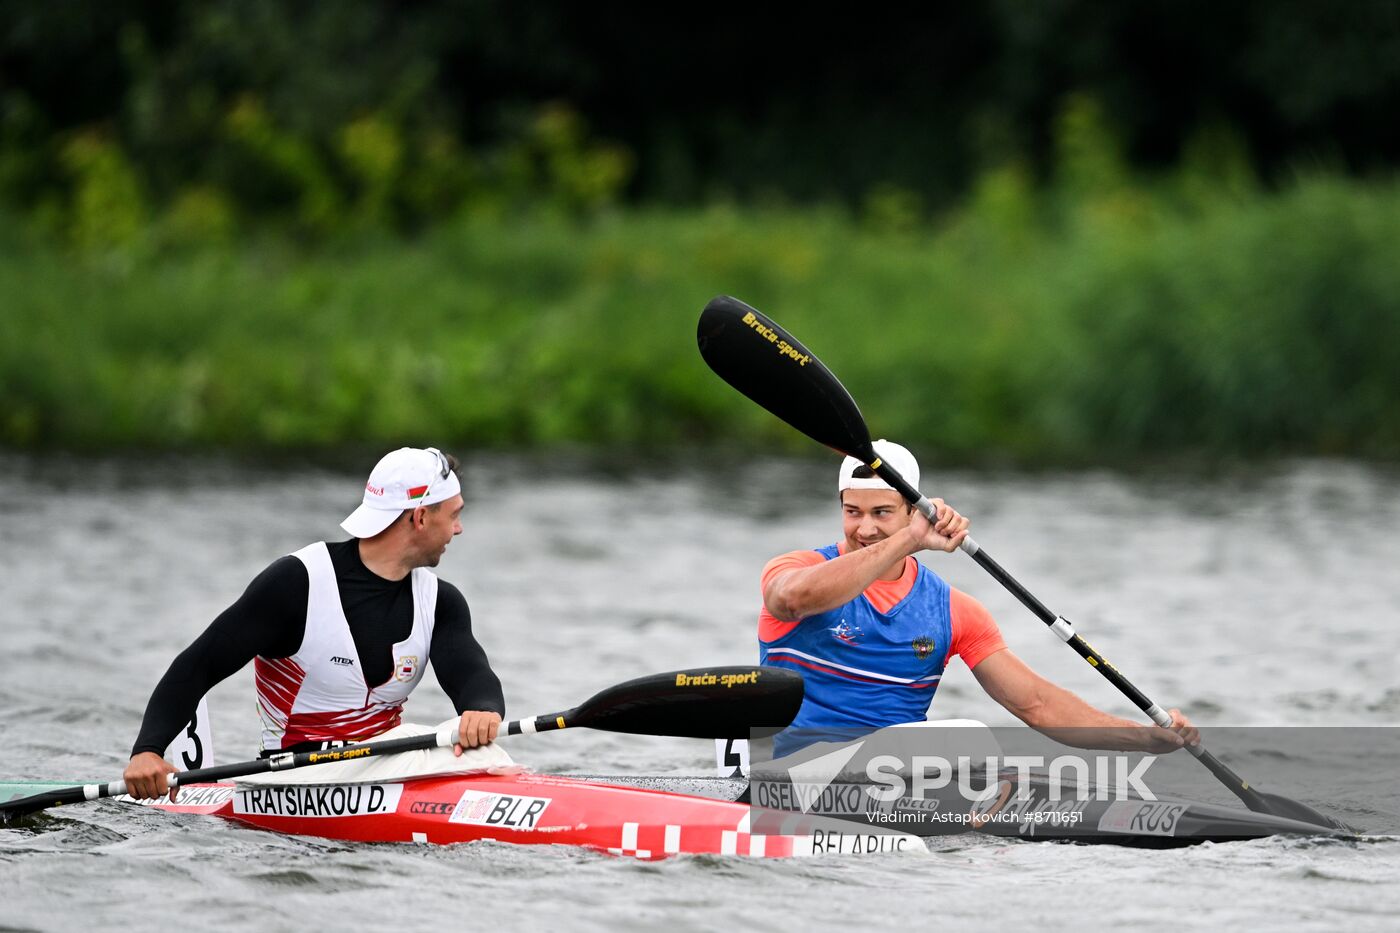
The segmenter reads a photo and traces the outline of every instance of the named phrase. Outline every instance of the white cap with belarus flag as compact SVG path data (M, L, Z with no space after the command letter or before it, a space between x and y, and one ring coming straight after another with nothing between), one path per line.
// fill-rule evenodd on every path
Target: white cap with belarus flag
M370 538L382 532L405 510L434 504L451 499L461 493L460 481L443 454L435 448L423 449L404 447L385 455L374 467L366 484L362 504L340 524L343 529L356 538Z
M873 441L873 447L880 460L893 468L915 489L919 489L920 469L917 461L909 450L902 446L884 439ZM847 456L842 463L838 480L838 492L848 489L881 489L894 490L891 486L878 476L863 478L854 477L854 471L863 464L857 458Z

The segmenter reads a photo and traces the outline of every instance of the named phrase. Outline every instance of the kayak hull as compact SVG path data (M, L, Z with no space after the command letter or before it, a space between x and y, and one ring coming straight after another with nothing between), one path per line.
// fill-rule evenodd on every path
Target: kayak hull
M350 841L449 844L490 840L510 844L559 844L640 859L658 859L680 854L701 854L790 857L840 851L859 854L927 850L918 836L796 814L779 831L756 833L751 830L752 808L735 801L558 776L523 773L498 775L451 775L380 784L316 785L273 785L197 784L181 788L174 803L165 798L140 803L166 812L217 816L269 831Z
M1133 795L1117 795L1091 785L1084 793L1064 792L1042 772L1001 771L994 785L978 800L970 802L955 782L916 799L906 796L874 804L868 784L835 781L813 794L791 781L756 779L750 786L755 811L754 826L767 826L770 813L802 808L810 814L894 828L927 837L975 832L1009 839L1162 848L1180 847L1205 842L1229 842L1283 835L1353 836L1345 830L1237 808L1166 796L1149 798Z

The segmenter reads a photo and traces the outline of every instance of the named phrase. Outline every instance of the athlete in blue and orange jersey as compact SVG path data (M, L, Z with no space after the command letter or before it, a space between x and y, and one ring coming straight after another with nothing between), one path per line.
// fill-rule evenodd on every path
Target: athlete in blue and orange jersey
M953 588L912 556L922 550L955 551L968 532L969 520L936 498L936 523L931 523L866 466L849 456L841 466L837 488L843 512L843 541L819 549L789 552L770 561L763 571L759 634L761 663L796 670L804 675L806 696L792 727L775 741L775 752L783 755L824 736L845 735L923 719L949 660L959 655L989 695L1025 723L1038 729L1073 728L1113 729L1111 740L1128 749L1159 753L1198 741L1198 730L1175 708L1171 730L1107 714L1035 673L1007 648L991 615L977 600ZM883 440L875 442L875 452L917 488L920 472L914 456L902 446Z

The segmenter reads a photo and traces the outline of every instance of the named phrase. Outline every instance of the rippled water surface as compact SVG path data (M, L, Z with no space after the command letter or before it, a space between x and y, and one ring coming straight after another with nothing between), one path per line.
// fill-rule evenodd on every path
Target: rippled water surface
M643 864L556 847L357 845L284 837L102 801L0 831L1 931L132 928L151 923L209 930L286 929L352 916L350 928L527 923L569 929L714 928L747 924L865 928L941 922L1078 926L1093 916L1139 927L1287 925L1318 930L1391 928L1400 908L1400 842L1387 838L1345 843L1278 839L1158 851L956 838L936 840L929 855L777 861L698 857ZM1400 473L1337 462L1309 462L1208 474L992 474L930 471L924 486L970 514L978 542L1160 703L1183 707L1204 725L1393 725L1400 721L1400 573ZM272 559L317 538L336 538L368 462L339 471L301 466L251 467L216 461L98 462L0 457L0 641L8 663L0 691L6 780L110 780L120 775L150 689L173 657ZM558 462L469 461L466 527L438 570L467 593L477 631L504 683L512 718L571 706L600 687L651 671L753 660L758 571L770 555L836 540L835 464L779 461L587 468ZM516 739L511 753L539 770L642 773L707 770L713 758L708 743L582 732ZM1100 706L1128 716L1132 708L963 555L934 555L925 562L993 610L1011 647L1036 669ZM258 741L249 670L218 686L209 699L220 761L250 757ZM936 697L936 715L1013 722L956 662ZM409 719L434 723L452 713L430 676L409 704Z

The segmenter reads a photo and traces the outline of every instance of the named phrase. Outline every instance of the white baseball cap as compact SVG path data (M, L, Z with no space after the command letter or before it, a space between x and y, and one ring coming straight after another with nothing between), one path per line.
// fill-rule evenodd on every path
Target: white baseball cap
M382 532L405 510L434 504L448 500L460 494L461 486L445 455L435 448L422 449L405 447L386 454L374 467L366 484L362 504L340 524L343 529L356 538L370 538Z
M915 489L919 489L920 469L917 461L909 450L902 446L884 439L873 441L874 451L879 459L893 468ZM877 476L866 478L857 478L852 475L858 467L864 465L859 459L847 456L841 465L838 481L838 493L846 489L884 489L893 491L893 487Z

